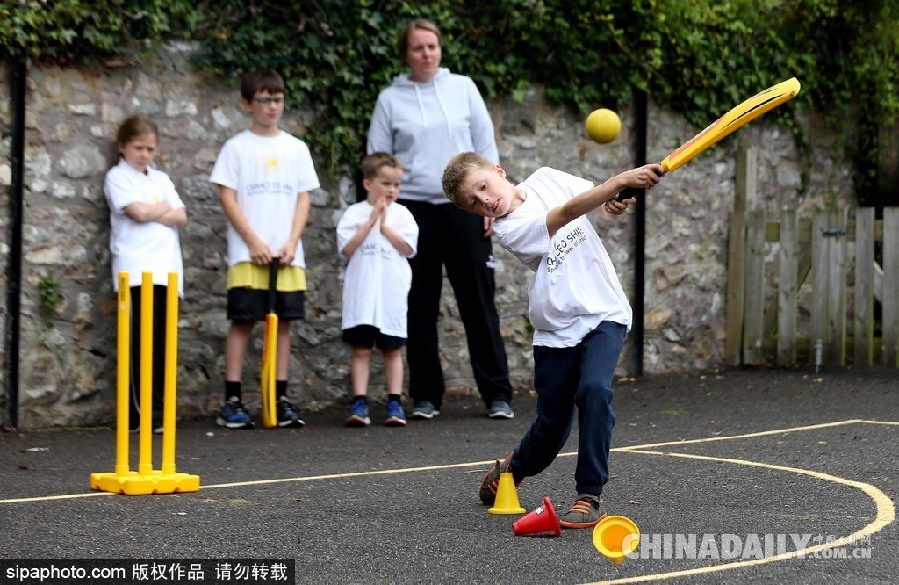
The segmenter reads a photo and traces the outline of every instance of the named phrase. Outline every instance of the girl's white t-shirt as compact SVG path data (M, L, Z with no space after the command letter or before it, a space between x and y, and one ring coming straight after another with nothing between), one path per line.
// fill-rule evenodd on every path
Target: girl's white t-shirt
M308 146L301 140L283 131L275 136L267 137L246 130L229 139L220 151L209 180L213 183L235 190L237 203L254 231L265 240L271 250L276 253L289 239L299 193L312 191L320 186ZM228 266L251 261L248 245L228 221L227 232ZM306 267L302 241L299 241L292 266Z
M419 229L410 211L402 205L393 202L387 208L384 224L397 231L405 242L411 246L413 252L407 257L402 255L379 230L372 229L361 244L349 258L345 271L342 298L342 329L349 329L361 325L370 325L379 329L382 334L407 338L407 298L412 278L411 270L407 258L416 255ZM372 205L366 200L347 207L337 225L337 245L339 254L362 224L368 221L372 211Z
M183 264L178 229L155 221L141 222L134 221L124 212L125 208L134 203L154 204L164 201L174 208L186 207L178 194L173 183L166 173L149 167L146 174L136 171L123 159L106 173L104 184L104 191L110 210L110 215L113 289L117 292L119 287L118 273L126 270L129 274L129 286L141 286L143 271L153 272L153 285L167 285L169 272L178 273L178 294L183 297Z
M527 196L524 202L508 216L496 220L494 227L500 243L535 273L529 288L529 318L535 329L533 344L552 347L573 347L603 321L614 321L631 328L632 311L608 254L589 219L582 216L564 226L550 239L546 223L546 216L549 210L561 205L575 196L594 187L591 182L558 170L545 167L539 169L518 186Z

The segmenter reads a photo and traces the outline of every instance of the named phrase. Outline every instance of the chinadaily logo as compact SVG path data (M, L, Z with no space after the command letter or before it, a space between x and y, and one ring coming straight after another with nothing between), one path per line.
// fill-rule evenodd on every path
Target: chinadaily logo
M853 539L819 534L701 534L657 533L653 534L628 534L622 544L621 551L632 551L632 539L639 540L637 549L624 555L629 559L674 560L752 560L784 555L789 555L798 559L869 559L873 556L870 535Z

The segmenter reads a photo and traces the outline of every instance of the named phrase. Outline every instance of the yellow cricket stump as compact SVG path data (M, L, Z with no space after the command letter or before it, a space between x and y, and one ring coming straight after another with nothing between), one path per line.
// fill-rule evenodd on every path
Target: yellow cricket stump
M161 469L153 470L152 443L152 349L153 293L152 272L142 272L141 292L140 387L139 462L137 471L130 470L129 449L128 411L130 374L130 283L128 272L120 272L118 302L118 338L116 463L114 472L92 473L90 477L91 489L129 495L165 494L179 492L194 492L199 490L200 476L176 472L175 465L176 372L178 300L178 277L174 272L168 275L164 385L163 424Z

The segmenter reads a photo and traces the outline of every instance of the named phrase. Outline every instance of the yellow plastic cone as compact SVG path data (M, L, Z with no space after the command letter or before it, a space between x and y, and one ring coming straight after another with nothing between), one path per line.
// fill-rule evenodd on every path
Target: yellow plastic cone
M514 482L513 474L510 472L500 473L500 476L494 506L487 510L491 514L522 514L526 512L524 508L520 506Z
M621 563L627 555L636 551L640 540L640 531L634 522L625 516L607 516L596 525L593 532L593 542L598 551L617 564Z

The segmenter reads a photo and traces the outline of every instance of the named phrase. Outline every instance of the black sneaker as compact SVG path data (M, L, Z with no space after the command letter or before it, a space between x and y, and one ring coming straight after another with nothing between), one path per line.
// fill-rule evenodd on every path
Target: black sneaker
M254 424L242 402L235 397L225 401L220 410L220 413L216 421L219 426L225 427L231 429L250 429L254 428Z
M570 510L559 518L559 523L562 528L587 528L592 527L599 523L607 514L601 510L602 497L591 495L579 495L578 499L575 501Z
M514 452L508 454L506 458L502 461L497 460L492 468L487 472L483 478L479 488L479 496L483 504L488 505L493 505L495 501L501 473L505 473L510 471L510 464ZM515 488L520 487L523 479L515 482Z
M300 417L298 412L286 398L282 398L278 400L277 407L277 425L281 428L301 428L306 424Z

